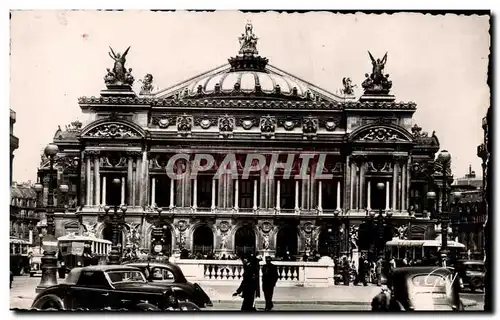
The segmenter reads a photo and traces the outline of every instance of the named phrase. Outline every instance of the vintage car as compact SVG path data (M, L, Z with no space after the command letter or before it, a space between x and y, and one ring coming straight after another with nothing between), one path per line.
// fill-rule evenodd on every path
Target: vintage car
M479 260L458 260L455 265L455 269L458 274L459 279L461 288L469 288L472 293L478 289L483 290L484 288L485 266L483 261Z
M139 268L146 276L148 281L152 285L170 288L175 291L177 298L181 301L189 301L194 303L200 308L202 308L213 305L209 297L197 283L192 283L187 281L181 269L175 264L168 262L164 262L160 263L156 262L132 262L125 265Z
M456 280L452 269L444 267L417 267L406 267L396 268L388 280L388 287L383 289L381 293L374 297L372 301L372 311L423 311L436 310L459 311L464 310L464 306L460 299L459 294L460 290L458 280Z
M72 269L66 280L59 284L47 288L37 295L32 305L32 309L41 310L65 310L98 311L113 310L142 311L181 310L200 310L194 303L178 301L173 290L165 287L151 285L144 274L140 269L128 266L116 265L101 265Z

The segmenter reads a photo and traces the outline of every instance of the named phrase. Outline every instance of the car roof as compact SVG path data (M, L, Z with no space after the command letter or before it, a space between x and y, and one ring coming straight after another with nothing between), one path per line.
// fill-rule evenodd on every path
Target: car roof
M128 266L143 268L145 267L152 268L168 268L173 270L173 271L178 273L181 278L177 279L178 280L182 282L187 281L183 273L181 268L177 265L169 262L154 262L140 261L138 262L132 262L125 264Z
M137 270L137 268L131 266L123 265L97 265L93 266L89 266L81 268L81 271L110 271L133 270Z
M393 275L396 276L412 275L421 274L427 274L431 273L440 274L445 274L447 275L453 272L448 268L444 267L432 266L416 266L414 267L402 267L394 269Z

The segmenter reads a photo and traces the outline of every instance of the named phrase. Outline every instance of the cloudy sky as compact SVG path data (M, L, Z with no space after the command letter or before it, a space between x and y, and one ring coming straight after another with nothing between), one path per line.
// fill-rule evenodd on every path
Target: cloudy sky
M153 73L158 88L165 88L225 63L229 57L237 54L239 47L237 38L243 32L246 21L251 20L259 40L258 47L260 54L269 58L271 64L333 93L340 88L342 78L348 76L359 86L372 67L366 50L378 57L389 51L385 72L390 74L393 84L392 93L401 101L415 101L417 105L414 121L430 134L434 129L443 147L452 153L453 168L455 176L463 176L471 165L479 174L481 160L476 156L476 149L483 139L481 121L488 107L490 91L486 83L489 49L489 16L438 16L409 13L384 15L314 13L300 14L259 13L254 14L229 11L212 13L169 13L142 11L113 12L75 11L14 11L11 20L11 87L10 107L18 113L15 134L20 140L20 146L15 155L13 179L19 181L35 180L41 151L51 140L58 126L63 127L76 119L83 119L76 99L80 96L97 96L104 87L103 77L107 68L111 68L113 62L108 55L109 46L120 52L131 45L126 64L132 68L135 79L141 79L145 73Z

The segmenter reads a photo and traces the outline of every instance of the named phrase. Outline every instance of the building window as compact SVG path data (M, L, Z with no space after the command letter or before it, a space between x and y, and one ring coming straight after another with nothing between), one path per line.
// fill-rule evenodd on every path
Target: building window
M295 207L295 180L289 179L282 179L284 180L280 180L280 196L279 194L280 202L280 208L283 209L294 209Z
M197 208L211 208L212 202L212 185L213 181L212 176L206 175L197 175ZM216 197L217 199L217 187L215 189Z
M252 209L254 204L253 202L254 194L254 182L256 179L249 178L244 180L239 180L239 207L243 209ZM258 195L258 190L257 193Z
M322 208L328 210L333 210L337 208L337 182L334 180L322 180L321 184L322 186Z
M158 176L152 179L155 179L155 202L158 207L170 207L171 187L171 183L176 183L166 175L162 175ZM175 191L173 196L175 197ZM175 198L174 202L175 204Z

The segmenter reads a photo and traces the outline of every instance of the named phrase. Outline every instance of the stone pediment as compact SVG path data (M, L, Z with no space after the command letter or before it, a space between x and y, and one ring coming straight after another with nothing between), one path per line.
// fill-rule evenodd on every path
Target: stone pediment
M135 124L128 121L122 120L113 120L106 119L94 122L90 124L82 130L81 136L85 138L92 138L115 139L140 139L145 137L145 133L144 130Z
M413 139L409 132L403 128L398 126L392 125L386 125L372 124L370 125L363 126L355 130L350 134L349 139L351 142L370 143L409 143L413 142Z

